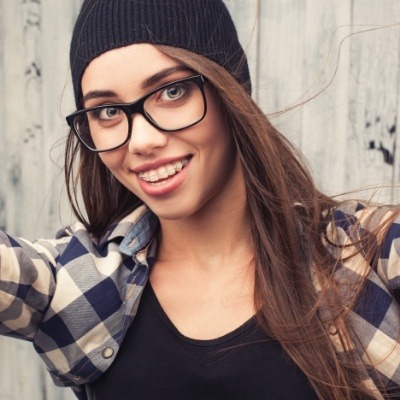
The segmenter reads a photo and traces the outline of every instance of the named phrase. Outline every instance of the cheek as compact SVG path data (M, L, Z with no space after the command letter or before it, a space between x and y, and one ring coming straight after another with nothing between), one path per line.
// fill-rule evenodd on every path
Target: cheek
M230 179L234 166L237 154L235 143L231 133L224 122L220 120L212 120L208 126L206 137L200 149L205 151L200 151L200 157L202 168L202 172L207 178L207 185L221 185Z
M106 153L99 153L99 155L100 159L107 168L111 170L112 169L116 169L123 161L123 156L119 150L118 148L117 150L105 152Z
M210 91L207 98L207 102L208 106L205 120L206 128L206 132L208 132L207 138L208 142L224 146L231 146L231 142L234 142L229 128L229 124L226 118L222 108L216 95L211 91Z
M208 134L206 138L207 143L206 145L209 149L209 151L218 157L228 162L231 158L236 153L236 149L232 134L224 117L222 113L219 108L213 107L211 110L210 117L207 121L207 130Z
M115 175L116 175L123 170L123 167L125 155L125 151L120 151L123 149L118 149L110 152L100 153L99 152L99 156L104 165Z

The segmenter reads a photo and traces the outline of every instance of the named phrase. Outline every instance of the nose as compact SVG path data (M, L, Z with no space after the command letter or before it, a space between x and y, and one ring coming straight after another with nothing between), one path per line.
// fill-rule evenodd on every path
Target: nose
M130 152L136 154L147 155L152 153L155 149L160 148L165 146L168 140L168 133L162 131L151 125L142 115L138 114L134 114L131 118L132 118L131 130L131 134L128 146Z

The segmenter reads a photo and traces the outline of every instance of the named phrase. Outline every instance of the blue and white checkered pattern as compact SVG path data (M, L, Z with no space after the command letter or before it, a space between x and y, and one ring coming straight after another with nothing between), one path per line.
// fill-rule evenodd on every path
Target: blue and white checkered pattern
M87 399L82 385L99 377L113 362L126 332L136 313L143 288L147 281L149 269L155 258L156 243L153 239L159 223L157 218L143 205L113 227L99 240L94 240L80 223L59 232L55 240L39 240L33 243L0 232L0 333L31 341L42 358L57 385L72 387L80 399ZM383 243L377 269L373 270L367 265L361 253L340 264L335 273L335 279L342 285L343 303L351 299L351 283L366 276L366 283L362 295L348 313L357 340L350 340L345 349L336 339L336 335L331 336L339 352L353 350L365 365L373 363L380 374L380 378L390 387L400 387L400 268L400 217L390 228ZM392 208L365 208L358 203L352 202L336 210L327 232L328 241L342 246L338 247L325 243L328 249L336 258L354 253L353 244L364 235L373 235L373 227L392 215ZM366 367L366 385L374 389L373 380L368 376ZM376 399L383 398L376 392ZM317 281L316 290L320 289Z
M391 220L400 209L392 207L365 207L359 203L349 201L334 212L332 222L328 225L326 246L335 257L343 260L339 265L334 275L335 281L339 284L341 297L344 305L349 304L347 316L353 330L347 346L335 341L335 336L331 336L339 352L353 350L360 361L366 365L365 384L373 390L375 382L367 375L368 366L373 364L380 377L374 377L385 384L389 393L395 390L399 393L400 389L400 279L400 219L399 215L391 224L384 238L378 236L387 229L385 222ZM376 268L372 269L365 259L360 244L368 242L373 243L376 250L380 241L382 245L380 253L376 254L377 262ZM365 281L363 290L354 303L353 285L357 285L361 280ZM380 394L376 393L377 400L383 398Z

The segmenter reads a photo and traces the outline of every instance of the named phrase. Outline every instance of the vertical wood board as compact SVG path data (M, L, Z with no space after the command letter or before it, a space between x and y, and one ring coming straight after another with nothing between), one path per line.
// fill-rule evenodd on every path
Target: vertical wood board
M400 3L387 0L382 1L379 7L366 7L363 0L353 0L353 24L355 32L362 30L367 31L353 36L351 54L349 90L350 100L352 105L349 117L349 136L347 144L348 155L346 161L346 184L348 189L357 186L361 181L363 185L390 185L394 177L396 134L396 121L398 117L399 103L398 95L399 79L399 27L384 27L399 21L400 13ZM391 188L379 191L382 200L391 200Z

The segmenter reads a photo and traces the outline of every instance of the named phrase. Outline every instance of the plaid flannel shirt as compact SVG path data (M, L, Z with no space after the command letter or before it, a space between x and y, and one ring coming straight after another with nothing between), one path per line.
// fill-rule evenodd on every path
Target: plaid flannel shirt
M143 205L113 227L99 240L94 240L80 223L58 233L55 240L39 240L33 243L0 232L0 333L32 341L56 384L60 386L71 386L80 399L86 399L84 384L98 378L113 362L126 332L135 316L143 288L148 278L149 269L154 261L156 248L154 237L159 223L157 218ZM384 242L377 269L369 272L362 298L349 313L356 334L362 346L350 342L345 350L333 334L332 339L339 351L352 349L366 366L366 384L374 390L374 383L367 373L367 365L372 362L376 365L381 377L388 386L400 387L400 311L398 302L400 298L400 218L390 229ZM374 210L369 208L365 210L357 203L350 203L345 207L335 211L333 221L328 227L327 237L341 244L352 244L364 229L363 222ZM355 277L362 275L360 264L353 258L339 266L335 274L337 279L345 285ZM337 257L339 248L326 243L328 249ZM388 217L392 211L388 208L380 212L381 219ZM377 399L382 397L376 392ZM351 251L343 248L339 251Z

